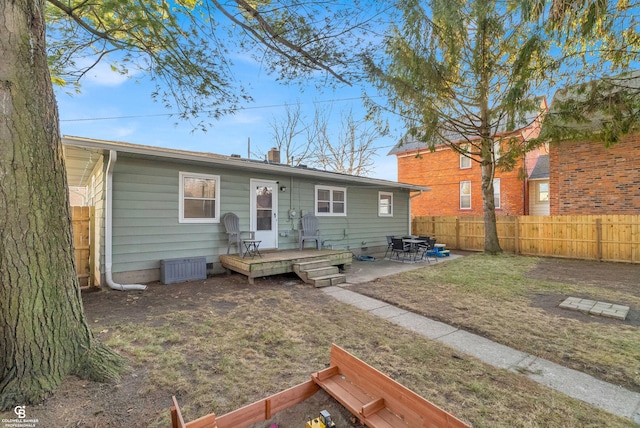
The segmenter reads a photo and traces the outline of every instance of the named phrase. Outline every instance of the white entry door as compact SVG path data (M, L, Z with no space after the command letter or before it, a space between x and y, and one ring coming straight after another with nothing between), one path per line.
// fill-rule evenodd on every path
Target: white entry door
M259 249L273 249L277 248L278 240L278 214L277 210L278 204L278 183L274 181L251 179L250 181L252 190L251 203L251 230L255 230L255 239L261 241Z

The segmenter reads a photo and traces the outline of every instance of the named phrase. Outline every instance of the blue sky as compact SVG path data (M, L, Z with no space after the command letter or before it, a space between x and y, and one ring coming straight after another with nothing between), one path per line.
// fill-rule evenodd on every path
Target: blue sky
M216 153L226 155L237 154L247 157L249 138L252 154L265 153L273 146L271 121L285 115L285 104L293 105L300 102L304 114L311 120L318 101L323 108L330 108L335 118L334 122L339 126L339 112L352 109L357 120L365 115L361 98L363 86L358 85L320 92L314 86L284 85L249 61L240 58L236 63L244 78L250 80L251 86L247 89L255 101L242 105L245 109L213 122L213 126L205 133L194 129L193 123L181 122L179 118L166 116L171 112L160 103L154 102L151 97L154 86L141 76L127 78L111 71L107 63L100 64L89 72L82 81L81 92L68 96L66 88L56 88L62 134L178 149ZM376 145L375 168L369 176L396 181L397 177L396 157L386 155L403 133L402 125L394 120L391 136L380 138ZM367 93L371 95L371 87L366 87Z

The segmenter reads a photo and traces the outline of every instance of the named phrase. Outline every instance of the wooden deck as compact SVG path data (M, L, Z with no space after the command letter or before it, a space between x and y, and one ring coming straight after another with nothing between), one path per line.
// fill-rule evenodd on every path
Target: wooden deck
M352 252L343 250L333 250L325 249L321 250L311 249L303 250L260 250L261 256L252 257L248 255L244 258L237 254L221 255L219 256L221 264L225 269L243 274L248 277L249 283L253 284L255 278L294 272L292 264L296 263L309 262L319 260L328 260L331 265L338 266L343 268L352 263Z

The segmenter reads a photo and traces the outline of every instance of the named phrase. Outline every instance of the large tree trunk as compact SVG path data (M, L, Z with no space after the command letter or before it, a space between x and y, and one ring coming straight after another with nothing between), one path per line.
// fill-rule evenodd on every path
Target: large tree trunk
M67 374L73 373L101 379L116 377L121 359L95 341L85 321L75 268L65 172L58 123L58 114L47 64L45 45L44 0L3 0L0 6L0 166L0 410L40 400L49 394Z
M493 161L483 160L481 164L482 178L483 213L485 236L484 251L485 253L494 255L502 252L499 242L497 231L495 208L495 202L493 180Z

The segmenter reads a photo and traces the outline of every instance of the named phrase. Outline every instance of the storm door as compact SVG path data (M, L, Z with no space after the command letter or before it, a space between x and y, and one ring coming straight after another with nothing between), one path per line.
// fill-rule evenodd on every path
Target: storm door
M259 249L273 249L278 247L278 214L277 210L278 204L278 183L274 181L251 179L251 230L255 231L255 239L261 241Z

